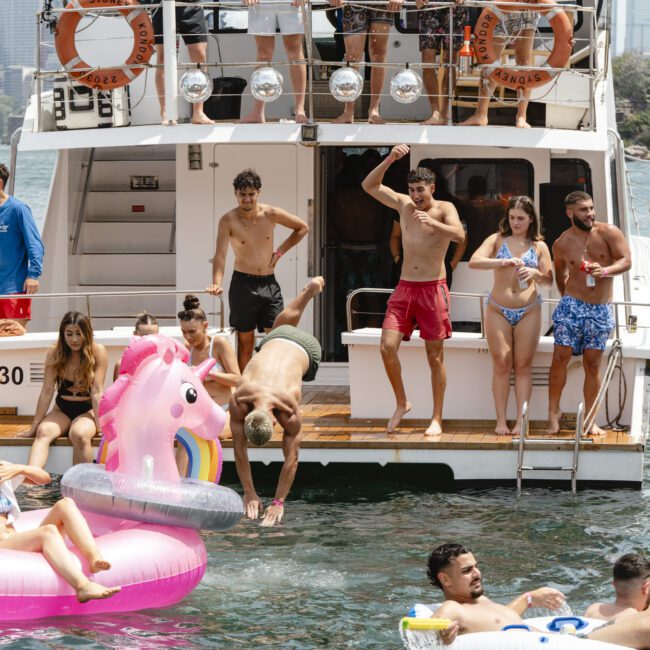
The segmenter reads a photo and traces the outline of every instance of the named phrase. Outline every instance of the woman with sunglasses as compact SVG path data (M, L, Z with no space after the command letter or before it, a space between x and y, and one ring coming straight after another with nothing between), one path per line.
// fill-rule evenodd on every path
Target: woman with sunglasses
M496 431L498 435L519 434L521 426L521 412L523 404L530 399L532 388L531 367L539 339L541 324L541 300L536 285L551 286L553 279L551 258L548 247L542 240L540 220L532 200L526 196L516 196L510 198L497 232L487 237L468 262L471 269L494 271L494 285L486 301L485 328L493 363L492 386L496 411ZM513 429L508 428L506 417L510 385L510 373L514 369L517 406L517 420Z

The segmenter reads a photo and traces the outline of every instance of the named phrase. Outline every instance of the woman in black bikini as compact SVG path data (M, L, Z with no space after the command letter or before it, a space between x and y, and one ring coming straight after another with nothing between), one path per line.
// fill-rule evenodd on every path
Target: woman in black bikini
M58 342L48 351L45 362L45 375L31 428L20 437L35 437L31 450L28 464L44 468L47 462L50 444L56 439L67 433L73 448L73 464L92 461L91 439L98 433L97 415L99 402L102 394L108 362L108 356L104 345L94 343L91 324L85 315L75 311L70 311L64 315L60 325ZM56 388L57 392L54 408L47 412Z

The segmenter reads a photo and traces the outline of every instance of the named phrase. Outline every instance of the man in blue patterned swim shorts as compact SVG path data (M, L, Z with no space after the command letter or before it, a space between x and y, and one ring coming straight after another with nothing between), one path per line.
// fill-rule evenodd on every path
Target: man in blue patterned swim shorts
M618 228L610 224L596 222L592 197L584 192L576 190L565 198L566 213L572 224L553 244L553 254L557 286L562 298L553 315L555 346L549 376L549 433L557 433L560 428L560 400L567 376L567 366L572 356L582 355L585 375L584 390L585 413L588 413L598 393L601 382L601 361L614 321L612 306L613 288L612 276L623 274L631 268L631 253L623 234ZM602 435L606 432L594 423L587 435Z

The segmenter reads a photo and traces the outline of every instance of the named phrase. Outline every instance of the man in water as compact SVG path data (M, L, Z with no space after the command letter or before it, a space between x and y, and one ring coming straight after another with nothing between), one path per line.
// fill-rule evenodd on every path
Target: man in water
M522 624L521 614L531 607L558 609L565 601L563 594L552 588L542 588L520 595L506 606L494 602L484 595L480 571L476 559L470 550L460 544L446 543L435 548L429 556L427 575L432 584L443 591L446 600L434 614L435 618L447 618L452 620L452 625L440 633L443 643L451 644L459 634L502 630L504 626Z
M0 300L0 319L11 319L25 328L31 317L31 300L17 296L36 294L39 287L39 278L42 272L44 248L36 223L29 207L14 197L7 194L5 190L10 173L6 165L0 164L0 294L15 294L18 298Z
M293 483L297 469L301 435L302 417L300 407L302 381L313 381L321 359L321 346L314 337L296 327L308 303L323 290L324 282L323 277L314 277L298 296L276 318L272 329L258 346L258 353L246 367L230 401L230 427L233 435L236 469L244 490L244 504L248 518L256 519L264 508L255 490L247 449L248 441L260 447L270 440L276 421L283 429L282 445L284 460L272 505L267 508L261 526L271 526L282 520L285 500Z
M613 569L613 585L616 596L614 602L596 603L589 606L585 612L584 617L612 620L621 618L630 614L646 610L650 604L650 561L645 557L641 555L630 553L619 558L615 563Z
M381 352L386 372L396 399L396 408L387 425L387 431L392 433L412 406L407 399L402 378L398 352L402 340L409 341L417 321L423 341L432 375L433 418L425 434L433 436L442 434L442 413L446 376L443 360L443 341L451 336L451 323L449 315L449 291L446 284L444 260L450 241L460 243L464 241L465 234L456 209L451 202L434 200L435 174L426 168L418 168L410 171L407 177L409 195L397 192L382 183L385 174L393 163L409 154L409 146L402 144L394 147L388 156L362 182L363 189L384 205L399 212L402 236L403 258L400 280L388 303L386 314L382 327Z
M261 178L254 170L248 169L237 175L233 182L238 206L222 216L219 222L215 255L213 261L212 283L205 289L210 294L219 295L223 292L222 285L228 245L231 244L235 255L234 270L229 291L230 325L238 331L238 363L242 373L253 354L255 328L268 332L284 306L280 287L274 275L274 269L280 258L299 242L309 231L307 224L297 217L280 208L258 202L261 191ZM294 232L274 250L274 231L277 224L283 225Z
M623 234L615 225L596 222L592 197L584 191L574 191L565 198L566 213L572 224L553 244L553 255L557 286L562 298L553 315L555 346L549 374L549 433L557 433L560 429L561 408L560 402L567 375L567 366L572 356L583 355L585 413L589 412L600 388L602 356L615 321L611 304L613 293L613 277L627 272L631 267L631 252ZM596 425L594 419L587 435L602 435L606 432Z

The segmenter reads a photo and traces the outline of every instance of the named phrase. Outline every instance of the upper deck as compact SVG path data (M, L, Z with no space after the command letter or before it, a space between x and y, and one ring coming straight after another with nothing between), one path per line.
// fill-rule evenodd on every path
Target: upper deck
M271 65L284 76L283 92L276 101L266 103L266 124L240 124L236 121L251 110L250 78L257 65L254 37L246 33L247 13L238 3L201 3L208 19L207 72L216 82L211 100L217 116L229 115L212 125L189 125L190 104L178 94L178 77L194 66L182 41L176 58L173 35L167 39L165 64L158 64L155 53L144 70L128 86L111 91L102 101L113 119L98 119L100 97L70 78L56 55L38 56L35 93L26 114L20 146L22 150L87 148L90 136L95 147L205 143L292 143L359 146L378 146L404 142L411 144L466 145L602 151L608 148L607 129L613 126L613 93L608 75L609 7L608 0L580 0L557 3L574 24L573 51L565 67L549 68L546 61L555 41L547 16L541 15L533 43L533 70L550 70L553 78L548 84L532 89L528 118L533 128L513 130L518 91L497 86L490 102L490 126L481 129L454 125L470 116L476 105L483 65L475 65L469 74L459 74L457 62L422 63L418 45L418 24L415 3L407 0L390 27L385 61L361 64L365 79L354 124L340 124L332 121L344 108L330 93L329 80L344 58L342 34L327 21L326 10L335 11L325 2L307 2L302 10L306 27L304 49L308 77L305 104L310 121L318 127L308 132L293 120L294 97L286 55L278 38ZM134 36L126 20L113 10L91 9L81 18L75 41L80 57L95 71L122 64L130 51ZM448 124L434 127L418 124L431 114L431 94L424 85L420 98L409 104L400 103L391 96L391 77L407 66L422 77L433 72L440 77L449 66L458 83L450 85L447 95L451 108ZM387 124L366 123L370 70L379 67L386 73L381 95L381 113ZM167 114L179 117L176 125L162 127L155 75L157 69L163 69L167 99ZM224 79L243 78L248 84L241 97L224 89ZM454 13L454 2L428 2L425 12ZM510 41L498 63L514 71L525 69L515 65ZM495 5L482 0L466 0L465 7L478 13ZM462 33L452 33L453 42L462 41ZM65 10L54 10L52 15L60 19ZM40 25L41 41L45 41L46 28ZM91 128L101 123L114 128ZM159 5L146 5L147 13ZM513 10L518 3L506 3ZM361 4L381 5L373 1Z

